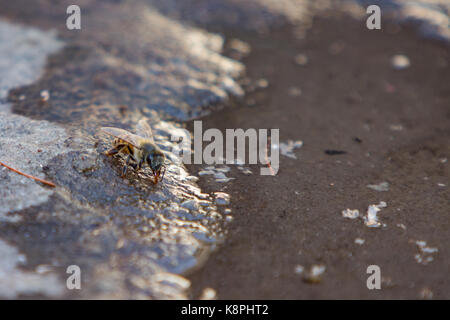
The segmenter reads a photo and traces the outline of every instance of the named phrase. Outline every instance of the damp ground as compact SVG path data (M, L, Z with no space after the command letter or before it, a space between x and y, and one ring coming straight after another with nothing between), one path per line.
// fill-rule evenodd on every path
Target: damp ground
M251 44L251 54L243 59L247 72L248 82L268 84L266 88L255 90L231 107L203 118L203 130L210 128L280 128L280 142L303 141L300 148L292 150L297 159L280 155L280 169L275 177L259 175L259 165L249 166L253 174L244 174L233 165L228 176L236 178L221 188L230 194L233 220L227 228L226 241L212 254L203 267L190 275L193 286L193 296L198 296L204 288L214 288L221 299L306 299L325 298L337 299L360 298L393 299L449 298L450 286L448 270L450 264L449 239L450 195L449 191L450 123L450 53L447 45L418 37L414 29L392 23L385 24L382 31L370 31L363 27L363 22L342 18L316 18L304 38L299 39L290 28L262 35L235 33L231 35ZM369 265L379 265L381 272L381 290L368 290L366 284ZM199 185L206 190L220 187L212 175L201 176ZM408 66L400 71L395 64L395 55L408 59ZM358 210L360 217L348 220L341 212L347 209ZM371 225L365 219L370 205L378 221ZM200 169L193 167L193 174Z

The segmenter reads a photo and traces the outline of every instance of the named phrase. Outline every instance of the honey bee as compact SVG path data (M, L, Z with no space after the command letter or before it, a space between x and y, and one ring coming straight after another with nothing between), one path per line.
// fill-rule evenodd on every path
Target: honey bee
M105 152L106 155L111 156L120 153L124 155L127 155L125 165L122 171L122 178L126 174L128 166L132 166L136 170L141 169L142 165L145 163L151 168L154 179L154 184L157 184L159 180L163 180L165 172L164 161L165 163L165 155L155 143L153 137L151 127L144 118L138 122L136 135L123 129L111 127L102 127L101 130L110 135L115 137L113 144L113 148ZM130 163L131 159L134 163Z

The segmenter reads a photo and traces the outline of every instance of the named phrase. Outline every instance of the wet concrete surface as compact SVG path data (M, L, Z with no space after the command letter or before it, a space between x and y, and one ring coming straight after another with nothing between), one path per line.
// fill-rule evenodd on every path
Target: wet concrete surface
M3 251L9 253L1 268L0 295L8 298L37 296L87 298L185 298L190 285L188 280L178 275L200 264L221 238L222 208L215 205L213 195L202 193L175 153L177 143L170 141L171 136L180 132L183 126L168 119L186 120L224 103L229 94L242 95L242 90L235 81L244 68L239 62L220 55L223 38L205 31L184 25L163 16L143 2L112 3L87 1L83 7L83 20L88 31L69 32L65 25L67 3L42 1L29 6L22 2L2 5L2 21L3 52L9 52L12 58L4 63L4 74L25 77L23 81L14 82L14 77L2 84L1 147L7 154L2 161L25 172L51 180L58 187L50 189L2 168L1 175L6 187L2 189L2 204L0 234ZM154 185L147 168L137 173L130 170L125 178L120 177L123 160L102 155L112 144L112 138L98 133L101 126L117 126L134 132L136 122L146 117L152 126L155 139L168 158L164 182ZM77 264L82 270L82 291L65 291L66 267ZM6 279L8 270L14 270L18 280L13 288ZM59 51L45 47L44 40L53 45L52 41L60 44ZM26 278L35 277L36 286L26 286ZM51 277L53 288L46 289L47 273ZM43 63L52 52L43 71ZM24 75L19 71L24 68L29 72ZM19 26L20 21L32 26ZM43 268L45 275L38 276Z
M53 181L58 187L51 189L2 169L0 178L8 183L2 190L4 212L0 211L0 251L6 258L0 262L0 296L10 298L198 298L205 288L213 288L219 298L420 298L423 292L432 292L436 298L448 298L448 193L449 121L448 68L449 56L446 44L420 39L414 31L392 23L379 33L366 30L363 22L329 12L310 25L313 12L320 10L307 1L287 1L295 11L271 1L219 2L192 1L187 4L134 1L83 1L83 31L68 31L65 26L65 10L69 2L2 2L0 30L26 24L17 34L22 35L42 30L38 37L24 38L12 47L40 51L39 59L30 61L31 74L16 83L0 82L1 95L0 146L9 156L0 159L27 172ZM184 166L174 152L177 143L168 141L170 136L186 126L192 130L192 120L213 111L218 112L203 118L205 128L281 128L281 143L302 140L283 161L276 177L259 176L259 168L252 166ZM112 139L97 132L102 125L115 126L134 131L136 122L145 116L151 122L156 140L169 158L165 180L154 186L147 169L120 177L123 160L103 155ZM368 229L362 219L350 220L341 216L342 209L358 209L363 216L369 206L386 201L387 206L377 214L384 227ZM366 266L378 263L383 273L383 290L377 292L366 290ZM75 264L82 269L82 291L65 290L66 267ZM390 58L397 54L408 55L411 65L402 71L393 69ZM2 72L17 77L18 62L29 61L23 53L18 60L3 64ZM56 35L64 47L58 51L42 50L40 37L56 42ZM389 190L381 193L366 186L389 182ZM210 15L220 6L235 15ZM339 150L347 153L330 156L323 150ZM320 276L313 276L311 270L325 270ZM284 28L286 21L303 23ZM41 62L49 56L44 70Z

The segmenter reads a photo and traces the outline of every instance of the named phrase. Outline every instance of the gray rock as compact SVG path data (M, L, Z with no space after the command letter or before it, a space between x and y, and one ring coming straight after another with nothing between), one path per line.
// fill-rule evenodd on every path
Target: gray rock
M238 75L242 65L218 55L223 38L180 25L146 8L143 12L133 11L143 19L134 22L132 36L122 37L103 29L109 24L106 14L97 21L91 35L99 43L112 35L111 41L120 54L99 48L89 51L90 39L67 40L70 44L52 56L45 74L41 73L47 55L63 47L54 34L1 22L0 30L3 39L0 43L1 79L11 78L1 83L3 102L7 95L12 104L0 103L0 133L1 161L25 172L54 182L57 187L52 189L5 169L0 169L0 177L3 182L0 191L0 249L5 251L0 268L0 283L7 283L13 290L0 286L0 297L14 298L26 294L61 298L75 295L86 298L185 298L190 283L179 274L195 266L215 240L216 232L220 231L215 213L207 209L214 206L194 182L184 179L189 175L181 161L172 151L175 146L170 140L170 135L180 130L174 122L162 121L153 109L152 102L160 112L185 117L190 107L184 102L192 99L193 105L198 105L198 89L208 97L224 98L234 89L239 91L231 77ZM102 124L119 125L133 132L135 123L144 116L150 117L156 140L169 159L164 180L155 185L147 167L136 173L132 168L124 179L120 177L123 159L106 157L102 154L110 146L112 139L97 132ZM83 290L75 292L64 290L67 266L74 264L81 268ZM112 79L112 86L103 87L91 96L83 96L83 92L95 92L95 86L90 79L100 70L114 73L111 78L100 76L100 80ZM113 103L118 93L127 97L130 107L123 110ZM180 210L179 203L199 202L201 198L202 206L194 206L188 211ZM23 272L18 269L17 257L23 257L23 264L32 271ZM41 264L51 266L44 275L36 271ZM109 12L118 17L131 7ZM42 100L42 90L51 92L48 99ZM173 109L160 101L175 101ZM37 120L10 113L11 109ZM186 84L193 87L195 91L185 90ZM73 49L76 41L83 49ZM5 238L15 245L3 244ZM38 80L27 87L16 88ZM132 78L132 83L119 83Z

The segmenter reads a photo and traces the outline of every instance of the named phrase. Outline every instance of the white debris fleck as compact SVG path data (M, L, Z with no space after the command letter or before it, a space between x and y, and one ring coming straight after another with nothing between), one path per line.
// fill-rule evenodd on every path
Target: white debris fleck
M377 213L382 209L380 208L384 208L387 206L386 202L382 201L377 205L371 205L368 207L367 216L363 218L366 226L369 227L379 227L382 225L378 220Z
M222 192L216 192L214 193L215 199L215 203L218 205L228 205L230 202L230 195L226 193Z
M227 178L216 178L216 180L214 181L221 183L226 183L230 181L235 179L236 178L229 177Z
M251 52L251 48L250 45L245 42L235 38L234 38L230 40L228 45L230 49L234 50L237 55L237 57L238 59L246 56Z
M217 167L211 166L207 166L209 167L206 167L197 174L201 176L206 175L213 175L215 179L216 182L224 183L234 179L236 178L231 177L227 177L225 173L227 173L232 169L228 166Z
M307 64L308 62L308 57L304 54L297 54L294 59L294 60L297 65L303 66Z
M46 274L51 272L55 269L54 268L52 265L42 264L43 265L39 265L35 268L35 272L39 274Z
M42 90L40 93L41 101L45 102L49 100L50 96L50 94L48 90Z
M365 240L360 238L357 238L353 241L357 244L362 245L365 243Z
M327 268L323 265L313 265L311 270L311 274L314 276L318 276L324 273L326 269Z
M216 183L217 182L228 182L234 179L236 178L231 177L227 177L224 173L220 173L220 172L214 175Z
M302 90L300 88L296 87L290 87L288 90L288 94L293 97L297 97L301 95L302 94Z
M426 245L426 241L416 241L416 245L420 248L424 247Z
M408 57L404 55L394 55L391 60L391 63L394 69L400 70L408 68L410 65L410 61Z
M404 230L408 229L407 228L404 224L397 224L396 226Z
M422 252L427 253L431 253L438 252L438 249L436 248L427 247L427 245L426 241L416 241L416 244Z
M422 250L422 252L427 253L433 253L438 252L438 249L437 248L423 247Z
M385 192L385 191L389 191L389 183L387 182L380 182L382 183L372 185L372 184L367 185L367 187L376 191Z
M202 293L200 297L198 298L201 300L213 300L217 298L217 294L215 290L211 288L205 288Z
M247 175L251 175L252 173L251 169L250 169L246 167L240 166L236 167L244 174Z
M157 282L164 283L170 283L180 288L187 289L191 286L191 282L183 276L171 273L165 272L160 272L155 275L153 280ZM148 287L146 283L145 285Z
M433 298L433 292L428 288L424 288L420 291L419 295L421 299L429 300Z
M356 210L347 209L342 211L342 215L344 218L355 219L359 217L359 210L355 209Z
M279 146L275 145L274 144L274 148L278 148L277 147L280 149L280 153L285 156L293 159L297 159L296 155L292 152L296 149L298 149L302 147L303 145L303 141L299 140L295 141L291 140L288 140L287 143L280 143Z
M187 200L182 203L181 206L187 209L192 210L198 210L198 201L194 199L189 199L191 200Z
M444 187L447 186L443 183L438 183L437 185L440 187Z
M430 247L428 247L426 241L420 240L419 240L415 242L419 250L421 252L417 254L416 253L415 258L418 263L426 265L432 261L433 261L433 256L431 255L437 252L438 252L438 248Z
M302 265L299 265L295 266L295 273L298 274L302 274L304 270L304 267Z
M304 279L306 282L313 283L317 283L321 282L323 273L325 272L326 268L326 266L324 265L313 265L309 271L304 273Z
M187 176L185 179L186 181L197 182L199 181L199 178L195 176Z
M255 83L256 87L263 89L263 88L267 88L269 84L268 80L264 78L262 78L258 80Z
M213 175L215 172L212 170L202 170L197 173L201 176L206 175Z
M213 166L212 170L214 170L220 172L226 173L230 171L231 170L229 166L222 166L224 167L214 168Z
M403 130L403 126L400 124L392 124L391 126L390 124L390 129L393 131L401 131Z

